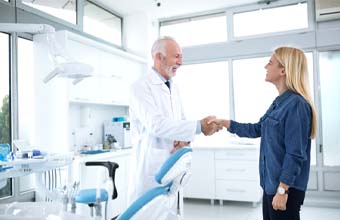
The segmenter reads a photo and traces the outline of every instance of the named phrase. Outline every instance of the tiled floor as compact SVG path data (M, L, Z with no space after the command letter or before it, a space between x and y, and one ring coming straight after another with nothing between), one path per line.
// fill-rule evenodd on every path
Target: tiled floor
M223 206L220 206L215 200L215 205L210 205L210 200L200 200L186 199L184 202L184 220L226 220L230 219L235 220L262 220L262 214L261 203L255 208L253 208L251 203L235 202L224 201ZM340 209L334 208L323 208L307 206L302 206L301 211L301 220L340 220Z

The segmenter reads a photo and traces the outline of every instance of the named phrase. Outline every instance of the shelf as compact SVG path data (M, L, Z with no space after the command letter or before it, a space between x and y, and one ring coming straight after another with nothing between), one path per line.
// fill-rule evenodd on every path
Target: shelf
M69 165L73 162L74 157L74 153L71 152L66 154L52 154L45 157L41 159L17 159L12 161L4 162L0 161L0 166L7 167L12 167L0 172L0 180L28 175L29 174L37 172L43 172L48 170L57 168Z
M100 102L88 100L82 99L70 99L69 102L70 104L83 105L95 105L110 106L127 107L129 107L128 104L117 102L108 103L104 102Z

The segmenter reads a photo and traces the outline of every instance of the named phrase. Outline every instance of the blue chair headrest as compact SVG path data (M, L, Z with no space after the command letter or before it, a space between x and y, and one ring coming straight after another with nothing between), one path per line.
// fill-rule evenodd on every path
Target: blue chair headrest
M161 184L162 182L163 177L165 176L177 161L184 155L190 152L192 152L192 148L188 147L186 147L178 150L174 153L164 162L162 166L158 172L155 176L155 180L159 183Z

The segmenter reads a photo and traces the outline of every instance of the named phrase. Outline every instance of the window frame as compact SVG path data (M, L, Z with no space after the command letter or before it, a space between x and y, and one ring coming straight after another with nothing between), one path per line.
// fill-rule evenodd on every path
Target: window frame
M79 30L77 31L82 31L81 27L79 24L79 15L78 17L80 5L82 0L76 0L76 5L75 9L76 17L76 23L74 24L65 20L52 15L40 10L33 7L31 7L23 3L22 0L17 0L16 4L16 8L18 8L28 12L34 15L38 15L39 16L47 19L58 24L61 24L69 28Z
M195 20L206 17L213 16L219 14L226 14L227 24L226 29L227 33L227 37L226 42L230 42L239 41L250 39L255 39L263 37L267 37L284 35L291 34L296 34L313 31L315 28L314 16L315 12L314 5L312 0L286 0L284 1L276 1L269 4L258 4L256 3L243 6L238 6L203 13L199 13L183 16L161 19L158 20L158 33L160 33L160 28L165 25L180 23ZM235 37L234 32L234 14L247 12L256 11L260 9L268 9L287 6L298 4L299 3L306 3L307 5L308 26L307 28L276 32L266 33L240 37ZM193 45L189 47L200 46L198 45ZM215 44L214 42L210 44Z
M197 21L207 19L216 17L225 16L226 21L226 25L225 29L227 33L225 41L219 42L204 43L204 44L219 43L223 43L228 41L229 37L228 28L227 29L228 23L228 19L227 12L224 10L219 10L215 11L210 11L212 12L202 14L202 13L197 14L193 14L187 15L184 17L177 17L165 19L160 19L158 24L158 30L159 34L161 31L160 29L165 26L189 22L193 21ZM199 45L188 45L188 47L192 47L197 46Z
M279 1L270 3L270 4L248 6L235 8L234 10L231 10L231 17L229 18L231 21L231 34L232 32L231 40L237 41L238 40L242 40L258 38L264 37L277 36L285 34L296 34L314 30L315 26L313 20L313 13L310 11L314 10L314 6L307 0L286 0L285 2ZM235 37L234 30L234 15L236 14L256 11L259 10L276 8L281 7L290 6L298 4L299 3L306 3L307 5L307 19L308 25L307 23L307 28L297 29L284 31L265 33L245 36L239 37Z
M82 13L81 18L81 27L83 35L85 35L100 42L103 42L110 45L120 49L123 49L124 47L124 24L124 19L122 15L110 9L105 8L103 5L97 2L91 1L93 0L77 0L82 2L81 8L82 6L81 13ZM85 2L87 2L107 12L120 19L121 21L121 34L120 32L121 38L121 45L118 45L111 42L107 41L106 40L93 35L84 31L84 10Z
M40 16L37 18L29 18L32 19L28 22L35 23L43 23L50 24L56 27L56 30L63 29L74 32L75 30L79 34L86 37L108 45L112 47L117 48L123 50L125 49L124 34L124 18L121 14L117 12L107 8L102 4L96 1L90 0L76 0L76 24L71 23L65 20L59 18L37 9L24 4L21 0L17 0L16 6L15 10L20 9L27 12L32 16ZM90 34L83 31L83 25L84 5L85 1L95 5L100 8L121 19L121 46L115 44ZM21 21L22 18L20 16L16 15L19 18L17 19L19 23L21 22L25 23L25 21ZM7 3L9 2L3 2L6 4L10 4L13 8L15 6L13 2ZM47 20L41 19L46 18Z

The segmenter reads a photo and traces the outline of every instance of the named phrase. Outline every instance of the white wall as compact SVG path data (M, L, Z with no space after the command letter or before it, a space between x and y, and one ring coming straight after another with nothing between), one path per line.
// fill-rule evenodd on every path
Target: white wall
M46 35L36 35L34 38L34 97L31 96L35 122L32 126L35 135L30 142L41 149L53 152L62 152L73 150L75 145L82 145L89 144L89 133L93 133L93 144L103 144L103 122L118 116L126 116L128 113L128 93L131 83L146 71L146 60L85 38L66 32L57 32L57 38L59 46L63 49L63 53L71 59L88 64L94 67L93 76L82 81L74 86L71 79L55 77L45 84L43 81L44 77L55 67L50 59L47 46Z
M124 18L124 33L125 37L124 42L126 49L131 52L139 55L146 58L150 64L152 60L151 53L151 48L153 43L158 37L158 21L151 18L148 14L142 13L136 13L138 14L129 15Z
M35 146L39 146L39 149L58 152L68 151L68 140L67 136L68 132L68 102L67 81L58 78L52 79L49 83L45 84L43 81L44 77L55 67L49 57L46 41L46 35L34 35L34 70L35 74L34 81L34 95L33 99L35 124L33 126L35 137L31 140L31 144Z

